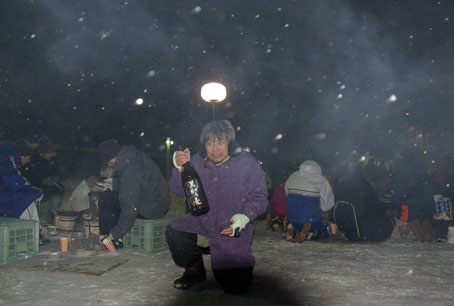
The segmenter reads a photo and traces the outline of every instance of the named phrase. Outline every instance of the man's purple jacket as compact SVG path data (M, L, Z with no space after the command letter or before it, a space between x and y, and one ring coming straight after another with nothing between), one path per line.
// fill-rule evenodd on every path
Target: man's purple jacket
M212 270L247 267L254 267L254 259L251 250L251 244L254 227L253 222L257 216L266 211L267 205L267 188L263 172L259 164L250 153L243 152L234 156L224 164L217 166L210 165L198 154L191 157L191 164L198 173L200 177L211 209L207 214L200 216L185 215L171 222L171 227L176 230L204 235L208 239L210 246ZM236 238L219 234L223 230L230 226L231 217L239 212L249 217L250 222L240 233L240 237ZM179 196L184 197L184 193L180 172L174 167L169 185L172 192Z

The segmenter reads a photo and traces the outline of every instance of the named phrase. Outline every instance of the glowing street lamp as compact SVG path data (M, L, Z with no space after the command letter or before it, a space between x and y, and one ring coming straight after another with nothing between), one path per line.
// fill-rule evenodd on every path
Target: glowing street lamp
M216 107L216 103L221 102L225 99L227 94L225 86L219 83L218 83L212 82L214 83L208 83L202 86L201 91L201 95L202 99L208 102L213 104L213 120L215 120Z

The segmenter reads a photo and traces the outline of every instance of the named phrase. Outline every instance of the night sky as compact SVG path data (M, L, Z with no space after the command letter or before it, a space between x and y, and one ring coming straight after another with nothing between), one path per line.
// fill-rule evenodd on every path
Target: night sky
M431 133L431 144L428 149L438 154L452 150L454 139L453 31L454 1L408 0L346 1L316 1L225 0L205 1L179 0L166 1L150 0L134 1L96 0L1 0L0 8L0 139L13 140L21 136L35 143L42 133L52 137L57 144L68 145L93 146L110 137L151 152L162 152L167 135L175 140L176 145L195 147L201 128L213 118L211 106L200 98L200 87L207 82L216 81L227 86L227 99L218 105L217 119L229 119L237 130L237 138L242 146L248 146L258 157L283 163L299 163L310 157L323 164L343 157L355 150L360 154L367 152L385 158L391 158L408 143L408 133ZM138 98L144 99L143 105L135 105Z

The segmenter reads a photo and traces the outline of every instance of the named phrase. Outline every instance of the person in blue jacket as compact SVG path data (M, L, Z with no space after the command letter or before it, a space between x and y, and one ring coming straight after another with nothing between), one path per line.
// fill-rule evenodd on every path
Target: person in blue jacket
M36 201L42 197L40 191L32 187L30 183L22 176L19 170L20 166L30 162L31 154L33 149L27 141L22 138L16 141L14 145L8 142L0 146L0 217L4 217L25 219L29 219L39 221L39 217L36 207Z

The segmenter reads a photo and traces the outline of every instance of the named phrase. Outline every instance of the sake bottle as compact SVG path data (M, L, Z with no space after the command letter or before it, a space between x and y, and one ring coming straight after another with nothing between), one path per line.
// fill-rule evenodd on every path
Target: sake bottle
M182 165L183 169L181 173L183 185L184 190L186 198L186 202L190 210L190 213L194 216L199 216L205 214L209 211L209 206L207 198L203 188L201 180L198 174L195 169L191 165L189 161Z

